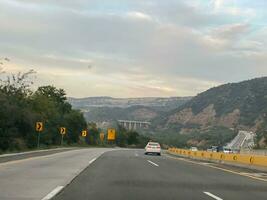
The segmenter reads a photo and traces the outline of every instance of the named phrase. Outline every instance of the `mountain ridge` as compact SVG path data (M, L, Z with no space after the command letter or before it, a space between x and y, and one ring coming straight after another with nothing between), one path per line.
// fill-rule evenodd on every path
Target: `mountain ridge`
M93 121L99 123L109 121L115 121L119 119L134 120L141 120L151 121L151 120L164 112L171 110L180 106L190 99L191 97L154 97L132 98L124 98L102 97L97 97L75 98L70 98L69 96L68 100L74 108L79 109L83 112L85 116L88 121Z
M189 134L193 132L202 132L212 127L224 127L233 130L246 130L256 132L260 139L264 138L265 142L267 137L266 131L267 117L267 77L262 77L235 83L230 83L215 87L199 94L179 107L154 120L155 129L170 130L174 130L182 134Z

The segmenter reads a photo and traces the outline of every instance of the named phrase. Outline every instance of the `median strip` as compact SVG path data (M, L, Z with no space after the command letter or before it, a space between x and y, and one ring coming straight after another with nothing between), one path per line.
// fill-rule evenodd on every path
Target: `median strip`
M214 199L219 200L223 200L223 199L209 192L202 192L205 194L213 198Z
M149 160L146 160L153 165L158 167L159 165Z

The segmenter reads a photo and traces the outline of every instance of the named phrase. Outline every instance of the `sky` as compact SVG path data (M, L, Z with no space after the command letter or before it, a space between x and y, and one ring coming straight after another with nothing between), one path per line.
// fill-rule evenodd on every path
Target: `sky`
M139 0L33 0L0 0L0 58L6 74L21 72L33 69L37 72L35 80L35 87L42 85L52 85L65 89L68 96L76 97L99 96L126 97L147 97L192 96L218 85L230 82L237 82L258 77L267 76L267 0ZM9 58L10 62L4 61L5 57Z

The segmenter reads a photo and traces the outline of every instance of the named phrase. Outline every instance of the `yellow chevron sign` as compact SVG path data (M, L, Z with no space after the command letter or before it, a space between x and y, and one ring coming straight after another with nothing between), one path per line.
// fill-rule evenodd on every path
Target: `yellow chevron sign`
M65 135L66 133L66 128L64 127L60 127L60 134Z
M82 132L82 137L86 137L87 136L87 132L88 131L84 130Z
M36 124L35 128L37 132L39 132L43 131L43 122L36 122Z

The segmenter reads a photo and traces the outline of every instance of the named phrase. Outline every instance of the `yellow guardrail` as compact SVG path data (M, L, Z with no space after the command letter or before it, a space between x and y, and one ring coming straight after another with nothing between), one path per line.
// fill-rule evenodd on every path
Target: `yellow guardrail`
M185 156L195 158L206 159L211 160L224 161L231 162L239 164L254 165L256 166L267 167L267 156L252 155L246 154L226 154L221 152L217 152L197 151L192 151L183 149L173 148L169 148L168 151L170 153Z

